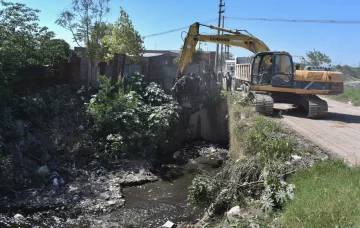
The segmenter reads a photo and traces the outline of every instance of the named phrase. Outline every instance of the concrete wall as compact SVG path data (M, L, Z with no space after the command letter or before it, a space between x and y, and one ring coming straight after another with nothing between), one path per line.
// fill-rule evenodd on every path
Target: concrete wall
M226 100L225 100L217 104L215 110L215 114L208 110L203 109L195 113L190 116L190 129L192 133L192 138L199 140L204 140L214 142L229 142L228 123L228 118L227 120L228 110Z

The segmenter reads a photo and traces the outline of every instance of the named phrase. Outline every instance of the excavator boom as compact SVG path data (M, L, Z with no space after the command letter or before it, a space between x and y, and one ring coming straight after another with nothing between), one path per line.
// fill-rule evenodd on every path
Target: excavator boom
M244 48L254 53L266 51L271 51L268 47L264 42L250 34L244 34L237 30L229 30L210 25L210 26L203 25L212 29L213 29L230 33L231 34L216 35L218 34L210 35L204 35L199 33L199 28L201 24L196 22L190 26L189 30L185 39L181 55L178 72L183 74L185 68L189 63L194 52L198 41L206 42L210 42L214 43L240 47Z
M286 103L291 103L306 110L308 117L322 117L326 116L328 109L327 102L319 98L316 94L339 94L343 92L343 82L340 72L336 72L309 70L300 70L301 65L297 64L294 70L293 58L289 53L282 51L270 51L269 47L261 40L244 30L231 30L210 25L211 26L203 25L197 22L190 26L189 30L185 39L180 59L177 78L184 81L184 88L188 88L186 80L191 81L193 76L188 77L182 77L185 69L189 63L199 41L241 47L255 54L251 63L235 64L235 76L232 81L235 88L240 87L243 95L250 97L253 101L258 112L268 115L273 114L273 102ZM199 29L200 25L219 31L225 32L225 34L200 34ZM178 88L178 94L182 92L183 88L177 84ZM189 96L196 93L192 91L186 91ZM206 82L209 87L214 84ZM210 76L204 77L208 81ZM212 80L223 80L220 78Z

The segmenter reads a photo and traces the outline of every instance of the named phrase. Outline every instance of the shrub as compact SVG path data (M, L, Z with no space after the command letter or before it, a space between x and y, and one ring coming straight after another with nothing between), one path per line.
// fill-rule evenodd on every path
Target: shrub
M258 199L262 209L267 212L280 209L286 201L293 198L294 185L286 183L283 176L289 171L289 168L281 163L265 163L262 159L250 157L240 161L234 162L227 162L221 170L215 177L204 174L196 177L189 188L188 200L195 206L203 208L209 207L213 202L213 208L220 204L226 209L232 206L239 205L242 207L247 205L248 199Z
M129 84L129 88L125 89L121 81L112 86L110 80L104 76L101 76L101 86L99 91L90 101L87 110L92 123L92 128L103 143L100 145L105 148L105 152L111 156L134 154L150 157L159 155L174 150L177 142L181 141L183 137L185 128L181 126L181 109L179 105L156 84L152 83L143 89L138 88L135 92Z
M219 182L215 181L214 180L214 179L207 175L197 175L192 182L192 185L189 186L188 199L194 206L201 208L205 208L210 206L210 205L216 198L218 194L220 189Z
M281 133L281 128L279 124L273 120L262 116L254 116L250 121L250 126L243 130L246 132L245 139L245 148L248 153L252 155L256 155L265 160L287 160L291 155L294 149L293 144L291 140L285 138Z

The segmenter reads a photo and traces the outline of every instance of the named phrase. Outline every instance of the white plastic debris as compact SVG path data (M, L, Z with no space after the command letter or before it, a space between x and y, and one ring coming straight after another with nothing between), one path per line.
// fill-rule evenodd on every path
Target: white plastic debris
M228 221L232 222L235 221L240 214L241 210L239 206L236 206L232 208L227 212L226 211L226 216L228 220Z
M234 206L236 207L232 207L227 213L226 211L226 214L228 218L229 219L234 218L232 217L240 214L240 207L238 206Z
M59 182L58 184L58 179L56 178L53 179L53 184L54 186L58 186Z
M108 205L114 205L115 203L115 201L107 201Z
M173 222L169 221L168 221L161 227L166 228L170 228L174 227L175 224Z
M43 175L49 175L50 173L49 169L47 165L43 165L45 166L41 166L37 171L38 174Z
M297 155L291 155L292 158L296 161L297 160L301 160L299 159L303 158Z
M15 214L14 219L25 219L23 215L19 214Z

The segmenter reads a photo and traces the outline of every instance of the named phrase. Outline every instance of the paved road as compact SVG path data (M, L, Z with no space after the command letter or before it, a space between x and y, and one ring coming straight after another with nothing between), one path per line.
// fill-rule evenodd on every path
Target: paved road
M322 120L310 119L304 117L299 110L289 110L287 113L283 114L283 121L293 129L315 144L335 155L338 155L342 157L347 161L354 164L360 164L360 107L355 107L348 104L335 101L326 98L322 98L328 102L329 110L328 118Z

